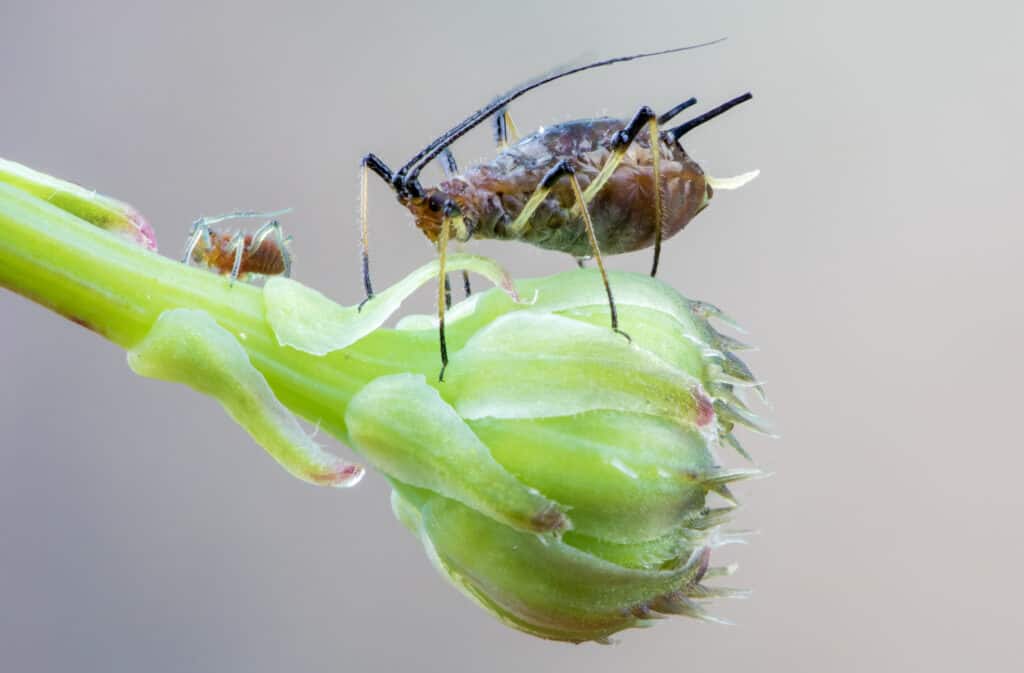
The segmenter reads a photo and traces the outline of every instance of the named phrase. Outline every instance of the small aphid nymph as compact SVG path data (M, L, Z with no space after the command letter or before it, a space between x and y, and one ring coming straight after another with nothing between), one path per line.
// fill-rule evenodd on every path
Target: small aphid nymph
M272 212L238 211L220 216L199 218L193 224L182 261L187 265L196 264L220 274L230 276L232 283L237 279L245 281L255 278L276 275L289 276L291 269L290 237L284 237L278 220L270 219L253 233L218 231L211 226L226 220L256 218L273 218L289 211Z
M441 381L448 361L443 315L450 300L444 271L448 242L477 238L522 241L543 248L565 252L580 260L593 257L602 277L609 304L612 329L619 333L615 304L602 256L653 247L652 277L657 271L662 241L678 233L707 206L715 187L732 188L737 181L714 182L689 156L679 142L686 133L752 97L748 92L677 126L662 130L672 119L698 101L692 97L659 115L645 105L630 119L603 118L575 120L543 128L520 139L508 111L508 104L534 88L574 73L619 62L694 49L705 45L686 47L610 59L556 72L520 87L494 100L433 141L395 172L370 153L362 159L361 209L362 274L367 300L373 297L368 254L367 181L371 171L386 181L414 218L416 226L438 247L441 269L438 297ZM470 167L460 172L449 148L457 139L489 118L493 119L498 155L491 161ZM424 188L419 182L420 171L435 158L440 161L446 177L437 187Z

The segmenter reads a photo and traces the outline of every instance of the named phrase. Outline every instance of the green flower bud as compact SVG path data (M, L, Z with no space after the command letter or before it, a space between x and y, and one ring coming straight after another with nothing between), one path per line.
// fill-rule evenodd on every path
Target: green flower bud
M731 351L743 345L715 331L707 319L722 314L711 305L690 301L645 276L612 274L622 329L632 337L630 342L608 328L608 308L596 273L577 271L518 284L521 294L535 299L524 305L494 291L457 308L448 328L455 346L443 385L421 375L397 374L374 379L353 397L344 416L351 444L392 481L395 515L420 539L433 562L454 584L509 625L541 637L571 641L601 640L627 627L644 625L661 613L706 617L700 599L739 593L705 587L711 549L728 539L718 531L735 502L727 484L760 474L757 470L723 468L715 455L722 440L739 447L732 431L736 422L765 430L736 394L739 386L761 389L748 369ZM430 317L407 317L398 327L434 335ZM722 495L725 507L709 508L708 493Z
M18 163L0 158L0 183L4 183L40 198L128 242L153 251L157 250L157 242L153 229L143 216L133 207L116 199L37 171Z

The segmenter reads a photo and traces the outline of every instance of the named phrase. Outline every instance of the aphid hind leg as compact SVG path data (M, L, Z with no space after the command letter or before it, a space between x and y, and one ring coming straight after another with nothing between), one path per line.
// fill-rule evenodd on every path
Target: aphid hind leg
M621 163L628 149L639 133L652 119L656 119L655 114L649 106L643 106L634 116L624 129L617 133L611 145L611 153L601 170L584 192L584 203L589 204L597 194L604 186ZM652 147L657 144L656 138L651 138Z
M472 290L471 281L467 270L463 269L461 272L464 292L466 299L472 295ZM457 241L456 250L461 254L464 250L464 246L461 241Z
M663 199L662 194L660 161L661 147L659 127L659 120L653 117L648 121L652 167L652 171L654 206L654 246L652 266L650 274L652 278L656 276L661 251L663 224Z
M661 137L659 125L661 119L670 119L697 101L690 98L658 118L650 107L644 106L636 113L627 126L618 133L612 143L610 155L601 170L583 194L583 201L577 206L581 211L597 194L604 186L621 163L628 149L646 124L648 128L649 148L651 153L654 202L654 255L650 275L655 277L658 267L662 239L663 219L663 209L660 162L661 148Z
M663 221L664 215L663 198L660 173L660 140L661 136L659 126L667 123L680 113L697 103L697 99L692 97L675 106L656 118L649 121L649 135L652 158L652 168L655 198L655 233L652 265L650 275L655 278L658 269L663 235Z

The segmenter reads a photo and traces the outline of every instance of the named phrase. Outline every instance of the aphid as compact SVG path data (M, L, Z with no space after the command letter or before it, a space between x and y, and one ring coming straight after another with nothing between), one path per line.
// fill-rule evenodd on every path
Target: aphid
M705 44L615 58L556 72L510 91L467 117L421 150L396 172L371 152L362 159L361 218L362 272L367 301L373 297L368 255L367 189L369 170L390 184L399 202L412 213L417 227L438 247L441 269L438 296L439 335L443 377L448 360L444 324L447 285L444 272L448 242L477 238L524 241L539 247L570 253L578 260L593 257L602 277L609 304L612 329L620 333L616 308L602 256L654 247L651 275L656 274L662 240L677 233L706 206L713 193L713 183L686 153L678 140L689 131L752 97L748 92L678 126L662 131L663 126L697 101L692 97L660 115L645 105L629 120L605 118L575 120L540 129L520 140L508 112L508 104L529 91L557 79L589 69L640 58L683 51ZM449 148L460 136L492 117L499 154L490 162L472 166L460 173ZM447 177L437 187L423 188L418 177L423 168L437 157Z
M291 265L291 254L289 248L292 238L284 236L276 217L289 211L284 210L272 212L240 211L213 217L202 217L193 222L182 261L187 265L195 263L223 275L229 275L233 283L238 278L244 281L255 276L290 275ZM228 233L215 230L210 226L224 221L244 218L272 218L251 234L242 232Z

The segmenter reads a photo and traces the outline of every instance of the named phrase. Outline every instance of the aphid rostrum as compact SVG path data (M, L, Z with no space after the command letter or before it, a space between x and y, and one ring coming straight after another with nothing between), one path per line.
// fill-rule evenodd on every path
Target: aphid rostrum
M183 263L200 265L223 275L229 275L233 283L237 279L246 280L252 277L278 275L289 276L291 269L290 237L284 236L276 218L288 210L270 212L240 211L213 217L202 217L193 222L183 258ZM236 232L230 233L216 230L211 226L225 221L250 218L271 218L253 233Z
M660 115L643 105L631 119L596 118L570 121L543 128L520 139L508 113L508 104L532 89L581 71L635 59L695 49L706 44L614 58L555 72L500 96L441 135L394 172L372 152L362 159L360 220L363 279L367 301L373 297L368 254L367 183L370 170L386 181L414 218L416 226L438 247L441 268L438 298L441 380L448 362L444 323L446 300L445 262L448 242L478 238L523 241L539 247L566 252L580 260L592 256L601 274L609 303L612 329L619 331L614 299L604 266L603 256L654 247L651 275L656 274L662 240L677 233L710 202L715 184L687 154L679 141L688 132L752 97L748 92L673 128L661 128L697 101L691 97ZM491 162L474 165L460 172L449 148L457 139L489 118L493 120L498 153ZM436 187L424 188L419 181L420 171L437 157L447 177ZM723 181L719 186L734 186L733 181Z

